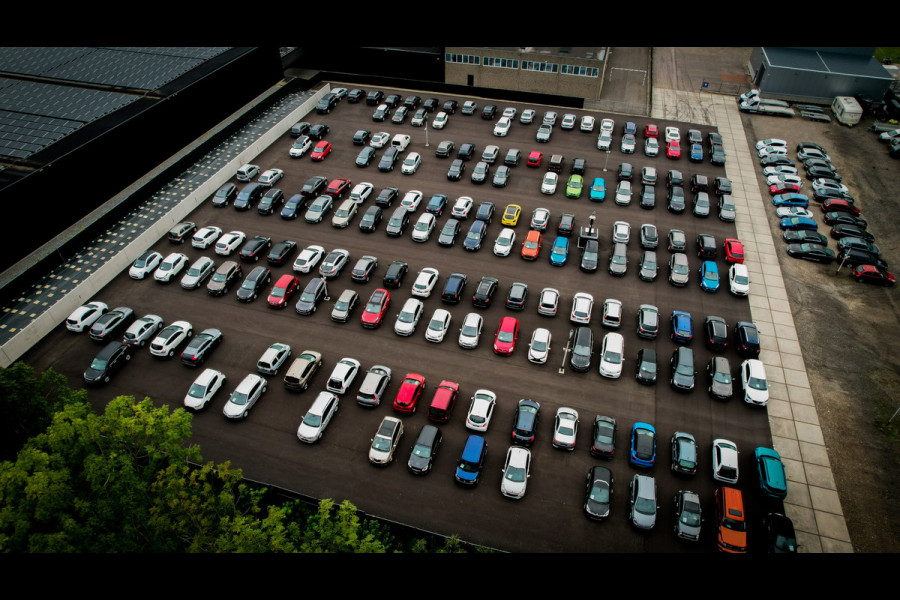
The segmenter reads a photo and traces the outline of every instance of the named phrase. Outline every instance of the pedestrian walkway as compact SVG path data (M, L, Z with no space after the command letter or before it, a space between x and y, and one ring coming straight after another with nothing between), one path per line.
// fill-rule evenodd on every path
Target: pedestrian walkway
M767 409L774 449L782 456L788 480L788 495L784 503L785 513L794 523L800 553L847 553L853 550L824 441L775 247L773 235L767 214L768 205L760 192L758 163L746 139L739 111L733 97L713 94L654 89L651 115L654 119L714 125L723 137L727 157L726 176L732 181L737 212L736 225L738 236L745 248L746 262L751 280L750 306L752 318L760 332L762 351L760 357L766 367L770 396Z

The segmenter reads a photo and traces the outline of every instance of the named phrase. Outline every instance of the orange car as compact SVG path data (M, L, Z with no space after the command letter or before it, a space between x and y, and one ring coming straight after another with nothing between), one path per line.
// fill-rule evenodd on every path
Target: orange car
M715 493L715 515L717 526L717 546L719 551L731 553L746 553L748 549L747 544L747 525L741 491L730 487L719 487Z
M529 260L536 260L538 257L540 252L542 240L542 236L541 232L534 230L530 230L527 235L523 243L521 254L522 258Z

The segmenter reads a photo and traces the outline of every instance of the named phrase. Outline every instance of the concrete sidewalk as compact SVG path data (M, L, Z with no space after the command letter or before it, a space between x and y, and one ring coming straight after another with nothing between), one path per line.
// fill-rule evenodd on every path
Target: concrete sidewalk
M770 398L767 409L774 449L782 456L788 480L788 495L784 503L785 513L794 523L800 553L846 553L853 552L824 441L777 255L767 212L771 207L760 192L758 159L751 153L734 97L654 88L651 118L714 125L723 137L727 157L726 176L732 181L737 212L736 226L738 235L744 245L751 282L750 302L752 318L760 331L762 350L760 358L765 365L770 388Z

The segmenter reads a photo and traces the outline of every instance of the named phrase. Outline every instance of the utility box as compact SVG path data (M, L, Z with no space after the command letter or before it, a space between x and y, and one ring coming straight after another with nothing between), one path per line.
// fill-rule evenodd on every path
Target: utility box
M837 121L852 127L860 121L862 115L863 109L854 97L848 96L836 96L832 104L832 110Z

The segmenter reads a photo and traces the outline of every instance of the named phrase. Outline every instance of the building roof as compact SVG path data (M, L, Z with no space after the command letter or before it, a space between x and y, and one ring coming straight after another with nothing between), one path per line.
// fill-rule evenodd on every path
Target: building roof
M822 73L868 77L880 79L891 79L890 73L870 54L861 53L837 49L823 48L817 49L811 48L773 47L762 47L762 52L771 66L789 69L807 70Z

